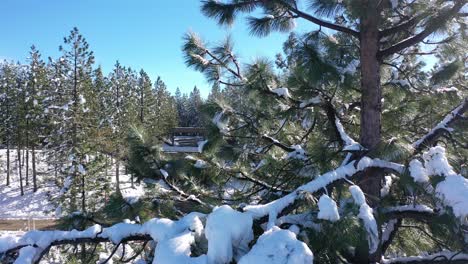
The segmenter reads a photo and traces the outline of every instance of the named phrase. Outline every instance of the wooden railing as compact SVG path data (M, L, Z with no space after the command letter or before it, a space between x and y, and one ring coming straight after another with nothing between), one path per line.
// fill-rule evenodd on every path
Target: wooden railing
M176 127L171 130L170 138L173 146L177 143L180 146L196 146L198 145L198 141L204 140L206 137L206 133L207 135L206 129L199 127ZM176 137L178 137L177 139L176 141Z

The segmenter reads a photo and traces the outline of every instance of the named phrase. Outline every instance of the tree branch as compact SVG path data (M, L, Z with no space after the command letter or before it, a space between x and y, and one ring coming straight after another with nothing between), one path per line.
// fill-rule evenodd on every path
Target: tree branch
M465 4L465 1L459 0L455 4L451 9L443 12L438 16L430 20L432 20L426 27L426 28L419 33L388 48L379 52L377 57L382 58L391 55L420 42L433 33L438 29L445 23L450 19L457 15L457 14L462 8Z
M311 15L301 11L299 9L288 4L283 1L280 1L281 3L282 4L294 13L299 17L309 21L320 26L341 32L349 34L355 37L359 38L360 34L359 32L349 28L329 22L319 19Z
M417 141L413 143L414 153L418 153L427 146L431 146L437 139L445 133L450 130L450 126L462 118L464 114L468 108L468 98L465 98L462 103L453 110L436 126L432 130Z

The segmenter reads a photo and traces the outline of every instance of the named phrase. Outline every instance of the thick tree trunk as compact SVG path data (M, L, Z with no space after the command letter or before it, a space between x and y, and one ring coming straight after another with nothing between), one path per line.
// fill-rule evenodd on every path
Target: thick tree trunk
M361 71L361 112L360 141L363 146L369 150L371 150L378 146L381 141L381 132L382 90L380 82L380 67L381 63L378 57L379 47L379 32L378 27L380 14L377 7L378 1L368 1L365 14L360 18L360 49ZM384 175L382 171L378 169L368 169L361 175L359 185L365 194L370 206L375 207L379 205L381 184ZM367 247L357 250L357 256L358 262L363 262L374 263L380 261L380 252L368 253Z
M35 151L35 147L33 143L32 145L32 154L31 152L32 158L32 168L33 186L33 191L36 192L37 190L37 181L36 162Z
M361 114L360 141L363 146L369 150L374 148L381 142L381 115L382 107L381 103L382 95L382 89L380 83L380 62L377 56L379 49L379 33L378 29L379 15L376 7L371 5L376 5L376 1L369 1L366 16L361 19L360 51L361 61ZM371 206L377 205L379 199L382 174L377 170L370 170L366 171L362 181L360 185L362 189L368 196Z

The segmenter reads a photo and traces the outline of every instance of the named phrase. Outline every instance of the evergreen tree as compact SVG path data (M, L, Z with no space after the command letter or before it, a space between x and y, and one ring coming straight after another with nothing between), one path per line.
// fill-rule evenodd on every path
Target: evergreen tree
M153 124L154 130L150 132L158 138L161 138L165 136L169 133L170 129L174 128L177 124L177 108L175 100L172 97L165 84L159 76L154 84L155 106L155 118Z
M27 89L27 96L28 100L25 104L26 110L26 145L27 149L26 160L26 175L28 175L29 169L29 148L31 149L32 169L33 187L33 191L36 192L38 187L37 181L36 160L36 149L43 139L42 136L47 125L44 110L45 90L48 85L46 66L38 50L33 45L31 48L30 54L29 75Z
M1 66L1 80L0 105L1 111L0 111L1 128L0 133L1 131L2 142L5 142L6 148L6 186L10 185L10 181L11 179L10 174L11 170L10 165L10 158L11 160L10 151L13 143L14 127L14 118L13 118L15 103L14 99L15 81L15 70L13 65L4 61Z
M59 77L56 81L58 95L54 103L60 104L49 106L49 111L53 110L54 120L62 120L58 126L58 137L51 139L60 141L53 143L55 156L66 157L66 161L62 159L64 172L68 175L64 185L66 192L64 196L68 206L68 209L72 212L78 209L77 197L81 197L80 208L84 214L86 211L86 183L92 175L89 169L94 161L92 148L93 144L89 141L93 124L93 118L88 114L89 110L90 102L86 96L92 95L92 66L94 62L94 57L92 51L89 51L89 45L84 38L75 27L64 40L65 46L59 46L62 56L57 64Z
M193 127L198 127L202 126L201 116L201 112L200 109L203 103L200 92L200 90L195 86L191 92L188 99L187 111L189 116L188 117L188 126Z

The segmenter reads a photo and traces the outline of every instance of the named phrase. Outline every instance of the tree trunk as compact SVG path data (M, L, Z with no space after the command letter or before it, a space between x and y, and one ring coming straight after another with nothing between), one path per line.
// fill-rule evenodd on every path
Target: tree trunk
M85 213L86 213L86 201L85 184L85 175L83 172L81 175L81 202L82 212Z
M120 161L117 157L116 159L116 163L115 167L116 173L115 172L116 180L116 192L120 193L120 188L119 183L120 181L119 176L120 178L119 173Z
M108 173L108 158L109 157L105 156L105 177L107 181Z
M7 167L6 176L6 185L9 186L10 184L10 143L8 138L7 140L7 151L6 155L7 159L6 169Z
M360 141L363 146L369 150L371 150L378 146L381 141L381 132L382 90L380 82L380 67L381 63L378 58L379 44L379 29L378 31L379 18L378 1L368 1L365 13L360 20L360 50L361 72L361 113L360 136ZM366 195L369 205L373 207L379 206L381 183L384 175L382 171L378 169L369 169L364 171L360 178L362 179L358 184ZM361 263L367 262L372 263L380 261L380 252L368 253L367 244L364 247L357 250L357 260Z
M35 192L37 191L37 187L36 166L35 151L35 147L33 143L32 146L32 168L33 186L33 191Z
M26 146L26 155L25 164L26 162L25 171L26 186L29 186L29 150ZM28 138L26 138L26 145L27 147L28 145Z
M23 181L22 175L21 160L21 152L20 145L18 142L17 151L17 168L19 177L20 185L21 196L25 195L24 194Z
M381 142L381 113L382 107L381 103L382 95L382 91L380 83L380 62L377 56L379 49L379 35L378 26L379 16L375 1L369 1L368 4L366 17L361 18L360 53L361 57L361 112L360 141L363 146L369 150L374 148ZM380 194L381 178L384 176L377 170L367 170L360 186L365 193L369 195L371 207L377 204Z

